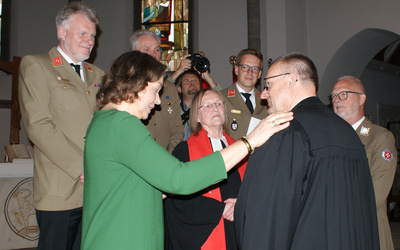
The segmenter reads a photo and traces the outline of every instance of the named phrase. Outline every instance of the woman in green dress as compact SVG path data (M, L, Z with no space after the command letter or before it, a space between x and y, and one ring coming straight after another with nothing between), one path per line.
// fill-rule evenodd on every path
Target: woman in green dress
M174 194L190 194L227 178L227 172L257 147L263 144L273 134L289 126L289 121L293 118L291 113L281 113L272 115L263 120L251 134L222 150L195 161L184 163L179 161L152 139L151 135L141 121L147 118L154 106L160 103L159 93L163 85L163 77L166 67L148 55L137 51L131 51L123 54L115 60L103 81L97 97L97 105L99 110L94 113L92 121L87 130L84 155L84 196L82 234L82 249L153 249L162 250L164 234L162 192Z

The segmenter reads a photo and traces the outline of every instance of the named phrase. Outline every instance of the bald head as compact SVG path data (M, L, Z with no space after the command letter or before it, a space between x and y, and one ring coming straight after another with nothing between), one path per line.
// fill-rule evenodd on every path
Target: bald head
M308 97L315 96L318 88L318 77L317 70L313 62L306 55L299 53L289 53L277 59L268 70L265 79L265 86L266 86L261 95L261 99L267 99L268 105L268 112L273 113L281 111L289 111L300 101Z

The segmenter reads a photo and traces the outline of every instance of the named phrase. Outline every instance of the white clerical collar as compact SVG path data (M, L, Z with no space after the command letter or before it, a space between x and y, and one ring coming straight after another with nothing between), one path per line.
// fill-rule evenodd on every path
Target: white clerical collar
M213 138L209 137L213 151L214 152L219 151L223 149L221 142L221 139L225 144L225 146L228 146L225 136L224 135L220 138Z
M362 122L364 121L365 117L364 115L360 120L353 124L352 126L354 130L358 130L357 129Z
M76 63L59 47L61 46L58 46L57 49L60 53L67 61L70 65L71 63L75 64L79 64L81 67L82 69L82 62Z

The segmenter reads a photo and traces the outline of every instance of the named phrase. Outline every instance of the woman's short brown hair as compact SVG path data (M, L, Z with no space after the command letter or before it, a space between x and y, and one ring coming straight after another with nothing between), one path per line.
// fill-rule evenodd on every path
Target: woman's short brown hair
M138 96L138 93L147 87L148 82L154 82L160 79L163 75L166 69L166 66L162 64L149 55L136 51L131 51L123 54L117 58L103 79L101 87L97 95L97 108L101 109L107 104L111 102L115 104L119 104L123 101L133 103Z
M197 121L198 117L198 109L200 108L203 97L207 92L213 92L219 95L220 99L224 101L223 97L220 92L207 88L209 89L203 89L198 92L197 93L194 97L191 104L190 113L190 120L189 120L191 132L196 136L201 129L202 129L202 125ZM228 133L228 123L227 125L228 120L226 108L224 105L225 121L223 125L223 129L225 133Z

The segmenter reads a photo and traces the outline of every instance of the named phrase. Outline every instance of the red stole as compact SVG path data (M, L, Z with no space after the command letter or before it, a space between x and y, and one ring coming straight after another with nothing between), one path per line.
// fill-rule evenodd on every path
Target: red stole
M195 160L213 153L212 147L207 133L203 128L197 136L191 135L187 140L188 147L189 151L189 157L190 161ZM206 241L201 248L201 250L212 250L217 249L222 250L226 249L225 234L224 223L222 215L219 224L214 229ZM206 191L202 196L214 199L218 201L223 202L221 196L220 190L218 184L210 187L207 193ZM245 162L244 164L240 165L238 169L241 179L243 179L244 174L246 166ZM228 135L223 133L229 146L236 141Z

